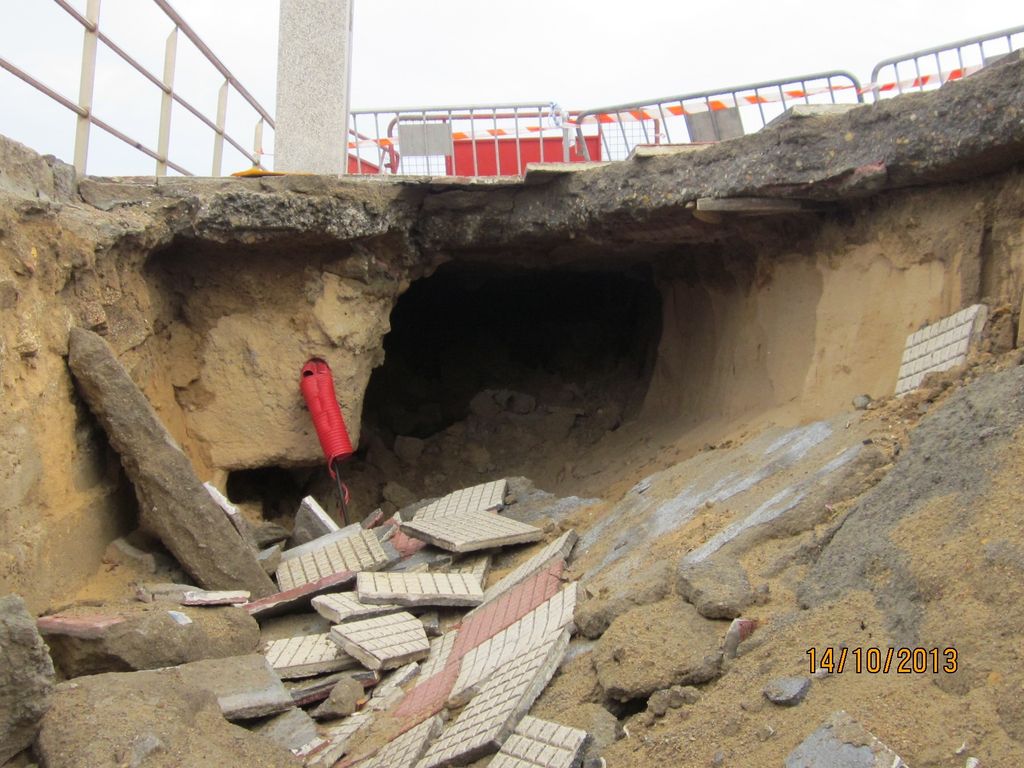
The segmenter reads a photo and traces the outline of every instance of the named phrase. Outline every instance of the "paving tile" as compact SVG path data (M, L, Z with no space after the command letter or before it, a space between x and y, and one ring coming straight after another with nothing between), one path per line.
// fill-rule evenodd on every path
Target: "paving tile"
M469 613L460 626L452 652L454 659L460 659L471 650L508 627L555 595L563 586L561 576L564 566L562 560L553 560L543 569L498 596L489 603Z
M581 753L588 736L586 731L543 720L527 715L520 722L511 736L505 742L498 754L490 763L490 768L572 768L581 762Z
M537 541L543 537L543 529L489 512L474 512L453 516L422 520L418 517L412 521L401 525L402 531L443 549L455 552L465 552Z
M370 669L392 669L429 655L430 645L422 625L412 614L401 612L337 625L331 629L332 639L343 647L345 651L356 658Z
M577 598L577 584L573 583L508 627L467 652L461 661L459 675L448 700L449 707L459 707L467 703L496 671L514 658L524 655L549 642L567 627L572 631L573 616Z
M457 661L447 664L434 674L421 680L418 684L407 693L394 712L395 717L410 723L415 723L424 718L437 713L444 709L452 688L457 678L459 667Z
M569 642L569 630L564 631L546 644L509 662L494 674L465 708L454 723L432 744L420 764L420 768L437 768L441 766L462 765L498 751L551 679L564 654Z
M507 492L507 480L502 479L455 491L429 504L416 512L414 518L418 522L471 513L496 510L504 506L504 498Z
M277 579L282 592L341 573L377 570L387 564L389 559L376 536L373 532L359 528L355 534L338 541L332 541L320 548L307 553L299 557L283 561L277 571Z
M224 717L230 720L248 719L270 715L293 708L294 704L291 696L264 656L255 653L254 655L209 659L181 665L173 668L174 673L185 683L209 691L215 695Z
M977 303L924 328L908 336L897 379L895 394L901 395L918 387L925 376L931 373L944 371L962 364L966 361L972 342L980 338L988 315L987 306Z
M427 546L427 542L413 538L401 531L400 527L397 524L393 527L394 533L389 540L399 553L403 559L411 556L420 550Z
M359 532L362 527L359 523L354 523L333 532L326 534L306 543L288 548L283 550L282 555L282 560L287 560L298 557L318 549L332 542L339 541L352 536Z
M213 590L205 590L189 585L169 583L144 583L136 586L136 597L143 602L172 602L180 605L193 606L205 606L236 605L248 603L250 597L250 592L242 590L219 591Z
M330 768L343 757L347 754L349 744L357 733L371 724L374 718L373 713L360 711L340 721L338 725L325 728L321 731L325 742L305 756L304 765L310 768Z
M338 624L357 619L402 611L402 606L395 604L371 604L361 602L355 592L341 592L313 597L311 606L322 616L333 623Z
M484 603L485 605L524 580L531 577L551 563L554 559L567 560L578 539L577 535L574 530L570 530L548 544L485 591Z
M283 679L293 679L306 677L348 669L357 665L357 661L334 642L327 633L288 638L270 641L264 653L276 673Z
M39 618L36 623L37 629L43 636L50 635L62 635L85 639L95 639L103 637L109 628L125 621L124 617L116 615L105 615L101 614L68 616L60 613Z
M451 631L431 641L429 655L420 665L419 675L421 679L426 679L441 671L446 665L450 656L456 640L457 632Z
M307 583L248 603L243 606L250 615L259 618L266 618L293 610L309 603L311 598L324 592L339 590L355 581L356 572L345 571L331 575L316 581Z
M479 578L473 575L440 573L384 573L362 572L357 575L357 594L361 603L396 604L406 606L434 605L439 606L476 606L483 600L483 592Z
M444 570L448 573L455 573L475 575L479 578L482 584L484 583L491 566L492 556L488 553L480 553L474 555L466 556L453 563Z
M397 737L367 759L359 763L360 768L412 768L423 755L432 741L440 734L443 728L443 720L439 715L435 715Z

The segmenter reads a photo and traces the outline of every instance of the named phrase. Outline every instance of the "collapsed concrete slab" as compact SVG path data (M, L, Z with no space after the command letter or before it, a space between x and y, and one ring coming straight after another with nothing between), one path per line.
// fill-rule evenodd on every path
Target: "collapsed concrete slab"
M118 360L110 346L97 334L77 327L70 332L68 363L84 398L106 432L111 444L119 454L139 501L140 521L161 539L190 575L202 586L209 589L245 589L258 597L274 593L274 586L258 562L255 551L247 545L197 478L189 460L163 426L152 407Z
M306 553L299 557L282 561L277 572L278 585L285 591L340 574L377 570L388 564L393 558L389 557L372 531L366 531L356 526L358 530L352 535L337 541L332 541L324 546Z
M478 605L484 598L479 576L470 574L452 573L386 573L360 573L357 577L357 592L359 601L364 603L393 604L404 606L441 606L470 607Z
M460 553L537 541L545 536L542 529L488 512L474 512L422 520L418 515L413 521L401 524L401 530L407 534L446 550Z
M504 744L498 754L490 764L494 768L575 768L582 760L582 751L588 737L588 732L526 715L520 722L513 733Z
M828 721L815 731L787 756L784 768L907 768L907 764L897 755L844 711L838 711L831 716Z
M507 480L502 479L458 490L430 503L416 512L414 519L424 521L472 513L498 510L504 505L508 487Z
M259 626L243 609L234 607L196 608L163 603L126 602L94 606L86 605L69 608L60 613L40 618L37 624L50 646L55 663L65 676L72 677L109 672L123 672L167 667L205 659L248 654L255 651L259 642Z
M348 669L357 665L356 661L331 640L328 633L282 639L271 641L265 651L265 655L276 673L283 679L291 679L307 677Z
M32 743L43 716L49 707L54 683L54 668L46 646L36 629L34 620L28 612L23 600L16 594L0 598L0 655L3 659L0 669L0 765Z
M427 656L431 648L421 622L409 613L401 612L342 624L331 628L331 638L371 670L394 669Z

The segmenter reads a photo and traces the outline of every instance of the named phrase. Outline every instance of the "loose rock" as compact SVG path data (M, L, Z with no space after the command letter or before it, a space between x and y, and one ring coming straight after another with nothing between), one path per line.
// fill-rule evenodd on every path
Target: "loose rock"
M763 690L764 696L773 703L782 706L795 706L804 700L811 684L811 678L804 676L795 676L779 678L770 682Z
M33 619L20 596L10 595L0 599L0 673L0 765L31 744L39 727L40 721L50 705L54 679L54 668L46 646L38 632Z
M744 609L753 603L755 598L745 571L738 562L724 557L711 559L694 564L682 563L677 574L677 590L679 595L695 606L698 612L707 618L732 619L741 615Z
M331 691L327 699L311 713L317 719L335 719L348 716L357 710L359 701L365 696L363 686L352 677L348 676L341 678Z

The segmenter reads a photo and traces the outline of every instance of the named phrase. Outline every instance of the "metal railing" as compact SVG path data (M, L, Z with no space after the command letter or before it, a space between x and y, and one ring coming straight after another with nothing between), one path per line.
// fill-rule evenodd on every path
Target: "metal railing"
M577 159L572 147L570 121L576 116L549 102L514 104L387 108L352 111L350 117L349 170L354 173L380 173L427 175L505 176L522 174L529 162L570 162Z
M87 171L90 131L94 125L154 160L156 164L156 175L163 176L171 169L183 175L192 175L190 171L170 158L171 121L174 103L182 107L213 132L212 176L221 176L225 141L257 167L261 167L262 142L264 125L275 126L272 116L239 81L166 0L152 0L174 26L166 39L162 77L150 71L105 34L100 27L100 0L87 0L85 16L81 14L66 0L53 1L84 29L83 51L77 102L61 94L5 59L0 57L0 67L19 78L75 114L77 118L74 151L74 165L79 175ZM155 149L130 136L93 113L93 100L98 46L100 42L162 92L157 144ZM216 116L209 117L174 90L175 67L179 33L184 35L223 78L218 93ZM228 98L231 88L244 99L258 116L254 131L252 152L226 131Z
M595 128L606 159L624 159L640 144L698 143L724 140L757 131L794 104L829 103L858 103L863 101L862 90L856 76L844 71L827 72L628 103L583 111L576 118L577 145L585 159L591 160L586 130L590 125Z
M872 71L870 89L875 100L904 93L935 89L948 82L960 79L991 63L1002 56L1024 47L1024 26L1019 26L885 59L876 64Z

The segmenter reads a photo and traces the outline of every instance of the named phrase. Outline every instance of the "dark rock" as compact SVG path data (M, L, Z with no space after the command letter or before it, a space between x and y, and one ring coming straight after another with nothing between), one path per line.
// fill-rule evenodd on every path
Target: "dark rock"
M785 761L785 768L907 768L906 763L842 710L832 715L828 721L809 736L788 755Z
M401 460L407 464L411 465L416 463L422 454L425 447L425 442L421 439L415 437L405 436L396 436L394 443L394 454Z
M266 738L224 721L214 694L188 684L168 670L105 674L80 678L57 686L52 707L43 721L35 749L46 768L105 768L195 766L214 768L244 764L253 768L293 768L297 764L287 750Z
M0 679L0 764L4 763L33 742L42 717L50 706L54 680L54 668L46 646L36 628L34 619L28 612L24 602L20 596L10 595L0 598Z
M707 618L730 619L739 617L747 607L754 602L754 595L745 571L739 563L727 557L715 557L708 560L693 564L682 563L678 570L676 586L678 594L695 606L698 612Z
M358 703L365 695L363 685L350 676L343 676L332 689L327 699L311 713L317 719L335 719L353 714L358 707Z
M160 422L152 407L125 370L106 341L95 333L77 328L70 333L68 362L83 396L105 430L112 446L117 450L138 497L141 523L158 536L200 586L210 589L248 589L256 598L272 594L276 588L257 561L256 553L247 546L196 476L191 463Z
M774 680L764 688L763 693L766 698L773 703L782 706L795 706L803 701L811 685L811 679L805 676L782 677Z
M236 607L201 607L170 606L158 602L149 604L131 603L73 607L39 621L51 649L56 665L66 677L167 667L205 659L244 655L255 652L260 642L259 625L244 609ZM101 617L117 617L122 620L89 633L62 629L59 621Z

